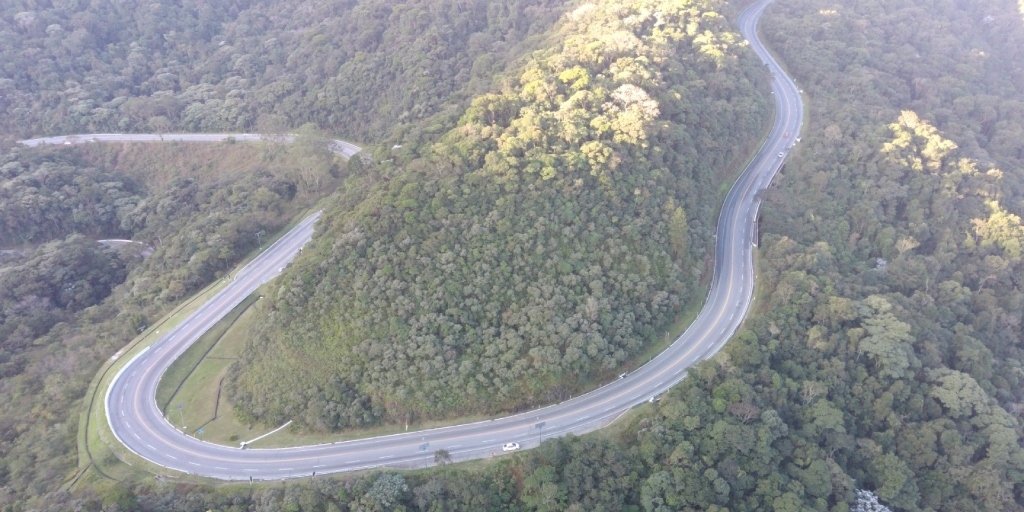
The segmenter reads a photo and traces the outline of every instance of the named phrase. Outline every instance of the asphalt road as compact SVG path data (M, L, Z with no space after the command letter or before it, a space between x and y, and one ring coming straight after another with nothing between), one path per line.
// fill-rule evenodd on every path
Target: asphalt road
M93 142L169 142L173 141L190 142L222 142L231 139L241 142L263 141L264 140L287 143L294 141L294 135L288 134L273 136L266 136L259 134L237 133L215 134L182 134L178 133L160 134L118 134L86 134L46 137L20 141L21 144L32 147L46 144L53 145L69 145ZM358 146L341 140L334 140L327 146L331 151L348 159L362 149Z
M716 353L741 325L752 300L753 286L752 245L759 202L758 192L766 188L782 164L784 154L801 129L803 106L798 90L756 38L756 23L769 0L760 0L740 17L740 30L773 73L772 88L776 101L776 120L767 140L727 195L718 224L715 273L705 307L689 328L667 349L645 365L626 376L580 397L532 411L475 423L352 441L278 449L249 449L205 443L176 429L160 412L154 399L158 381L169 365L197 338L264 282L276 276L310 238L318 214L311 215L241 271L225 289L145 351L134 357L114 378L105 399L108 422L117 438L138 456L169 469L224 480L274 480L386 466L409 468L433 464L434 451L445 448L456 461L502 454L502 443L515 441L524 448L536 447L542 439L569 433L582 434L603 427L635 405L661 394L684 378L688 367ZM66 139L52 138L43 141L62 144Z

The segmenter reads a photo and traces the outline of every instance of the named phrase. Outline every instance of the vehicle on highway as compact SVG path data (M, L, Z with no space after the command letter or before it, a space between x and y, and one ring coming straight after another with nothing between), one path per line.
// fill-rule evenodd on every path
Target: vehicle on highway
M508 442L510 443L506 443L502 446L502 450L506 452L519 450L520 449L520 445L518 443L514 442Z
M779 152L778 155L779 158L783 158L784 156L784 152Z

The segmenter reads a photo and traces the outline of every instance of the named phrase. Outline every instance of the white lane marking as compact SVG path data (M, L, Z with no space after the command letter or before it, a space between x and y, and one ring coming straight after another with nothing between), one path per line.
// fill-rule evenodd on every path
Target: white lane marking
M155 449L152 445L147 443L146 445L150 448L150 449L155 450Z
M325 466L327 465L315 465L312 467L317 468L327 467Z
M382 456L378 458L380 459L387 459L395 457L393 456L387 455L389 456Z
M258 470L256 469L243 469L244 472L255 472Z
M481 444L485 444L494 442L494 440L486 440L481 443Z
M178 458L172 455L168 454L167 455L167 456L173 459L178 460Z
M358 460L352 460L348 462L350 463L357 463L362 461L360 460L356 459Z
M457 448L462 446L464 446L460 444L458 445L452 445L451 448Z
M133 371L131 375L131 377L134 377L136 375L137 371L138 370L134 371Z
M133 432L134 438L135 436L137 440L141 440L141 439L138 435L138 434Z
M281 468L278 470L283 471L291 471L295 469L293 468Z
M215 469L222 470L226 470L229 468L221 467L215 467Z
M188 463L191 465L196 466L200 466L200 464L193 462L189 461Z

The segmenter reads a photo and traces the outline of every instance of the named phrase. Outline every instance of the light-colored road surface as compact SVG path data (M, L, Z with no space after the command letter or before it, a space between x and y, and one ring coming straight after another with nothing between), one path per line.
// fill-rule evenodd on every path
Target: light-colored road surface
M93 142L170 142L174 141L187 142L223 142L231 139L241 142L267 141L288 143L294 140L294 135L265 136L258 134L237 133L215 134L190 134L170 133L168 134L88 134L57 136L23 140L21 144L32 147L46 144L51 145L69 145ZM341 140L333 140L328 146L331 151L348 159L362 149L358 146Z
M96 242L111 248L117 248L135 244L140 245L138 254L144 258L151 256L156 249L152 246L141 242L124 239L101 239L96 241Z
M627 376L587 394L548 407L497 419L430 430L335 443L278 449L247 449L204 443L177 430L161 414L154 398L161 373L195 340L263 282L276 276L311 236L318 213L306 219L239 273L230 285L148 349L132 359L114 378L105 399L108 421L118 439L140 457L173 470L225 480L272 480L378 467L421 467L432 463L435 450L446 449L456 461L502 454L502 443L516 442L524 448L536 447L542 438L592 431L601 428L633 406L667 390L684 378L687 368L717 352L741 324L751 302L753 289L752 242L759 203L758 192L766 188L783 161L779 153L785 153L800 131L803 107L797 88L757 40L754 26L769 0L761 0L740 16L741 31L774 74L772 87L776 100L776 121L765 144L728 193L717 227L716 268L706 305L687 331L659 356Z

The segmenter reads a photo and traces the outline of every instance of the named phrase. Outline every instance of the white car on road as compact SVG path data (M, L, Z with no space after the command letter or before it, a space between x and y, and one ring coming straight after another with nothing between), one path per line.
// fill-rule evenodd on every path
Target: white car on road
M520 449L520 445L518 443L514 442L508 442L510 443L505 443L502 447L503 451L507 452L511 451L515 451Z

